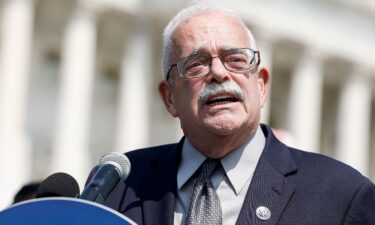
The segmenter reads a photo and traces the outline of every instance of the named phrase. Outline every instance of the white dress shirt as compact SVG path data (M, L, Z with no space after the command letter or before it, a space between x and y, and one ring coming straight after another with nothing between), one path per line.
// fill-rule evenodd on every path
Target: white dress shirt
M221 203L223 219L223 225L232 225L236 223L238 217L248 189L255 169L265 144L265 136L259 126L255 135L244 144L224 157L220 159L222 165L221 169L216 171L211 178L212 183L219 197ZM174 214L174 225L179 225L184 224L185 216L188 210L194 181L191 178L206 158L205 156L192 146L188 139L186 138L183 145L182 154L177 176L177 195Z

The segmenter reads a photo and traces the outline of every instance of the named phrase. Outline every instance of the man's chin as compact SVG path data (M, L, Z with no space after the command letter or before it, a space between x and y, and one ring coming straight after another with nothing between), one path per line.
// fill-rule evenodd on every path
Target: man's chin
M212 133L222 136L230 135L234 133L239 130L240 126L237 122L237 121L230 120L226 120L220 119L221 120L213 121L207 121L205 124L208 130Z

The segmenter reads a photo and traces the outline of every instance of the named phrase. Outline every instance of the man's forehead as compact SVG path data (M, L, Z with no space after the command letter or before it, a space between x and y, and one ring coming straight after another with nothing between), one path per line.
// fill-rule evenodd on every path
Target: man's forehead
M216 32L223 26L237 28L243 28L243 25L238 19L231 15L221 12L204 12L199 14L191 16L192 17L188 18L180 23L176 28L176 30L183 29L188 29L184 32L189 31L194 32L198 31L203 33L207 33Z
M219 20L232 21L238 23L239 23L239 18L235 17L235 16L230 14L226 12L218 11L204 11L196 14L194 14L182 21L180 25L185 24L192 23L198 21L198 22L205 21L212 21Z
M173 46L175 53L180 56L186 56L193 53L214 50L225 50L235 48L242 48L249 47L249 38L245 28L239 21L232 16L224 14L214 13L210 14L205 14L194 16L180 24L175 30L172 36Z

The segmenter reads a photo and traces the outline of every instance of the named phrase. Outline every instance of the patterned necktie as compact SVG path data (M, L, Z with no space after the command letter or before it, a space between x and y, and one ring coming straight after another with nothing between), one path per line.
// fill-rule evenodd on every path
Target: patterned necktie
M220 160L206 159L204 163L202 164L200 173L194 184L191 199L185 221L185 225L222 225L222 212L219 198L212 184L210 179L215 170L220 164Z

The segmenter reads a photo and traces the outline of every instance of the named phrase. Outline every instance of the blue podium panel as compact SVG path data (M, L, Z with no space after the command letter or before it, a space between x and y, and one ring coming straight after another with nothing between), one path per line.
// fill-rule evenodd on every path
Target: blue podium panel
M121 214L109 208L99 204L84 200L71 198L59 198L53 197L51 198L43 198L22 202L0 212L0 224L3 225L135 225L137 224Z

